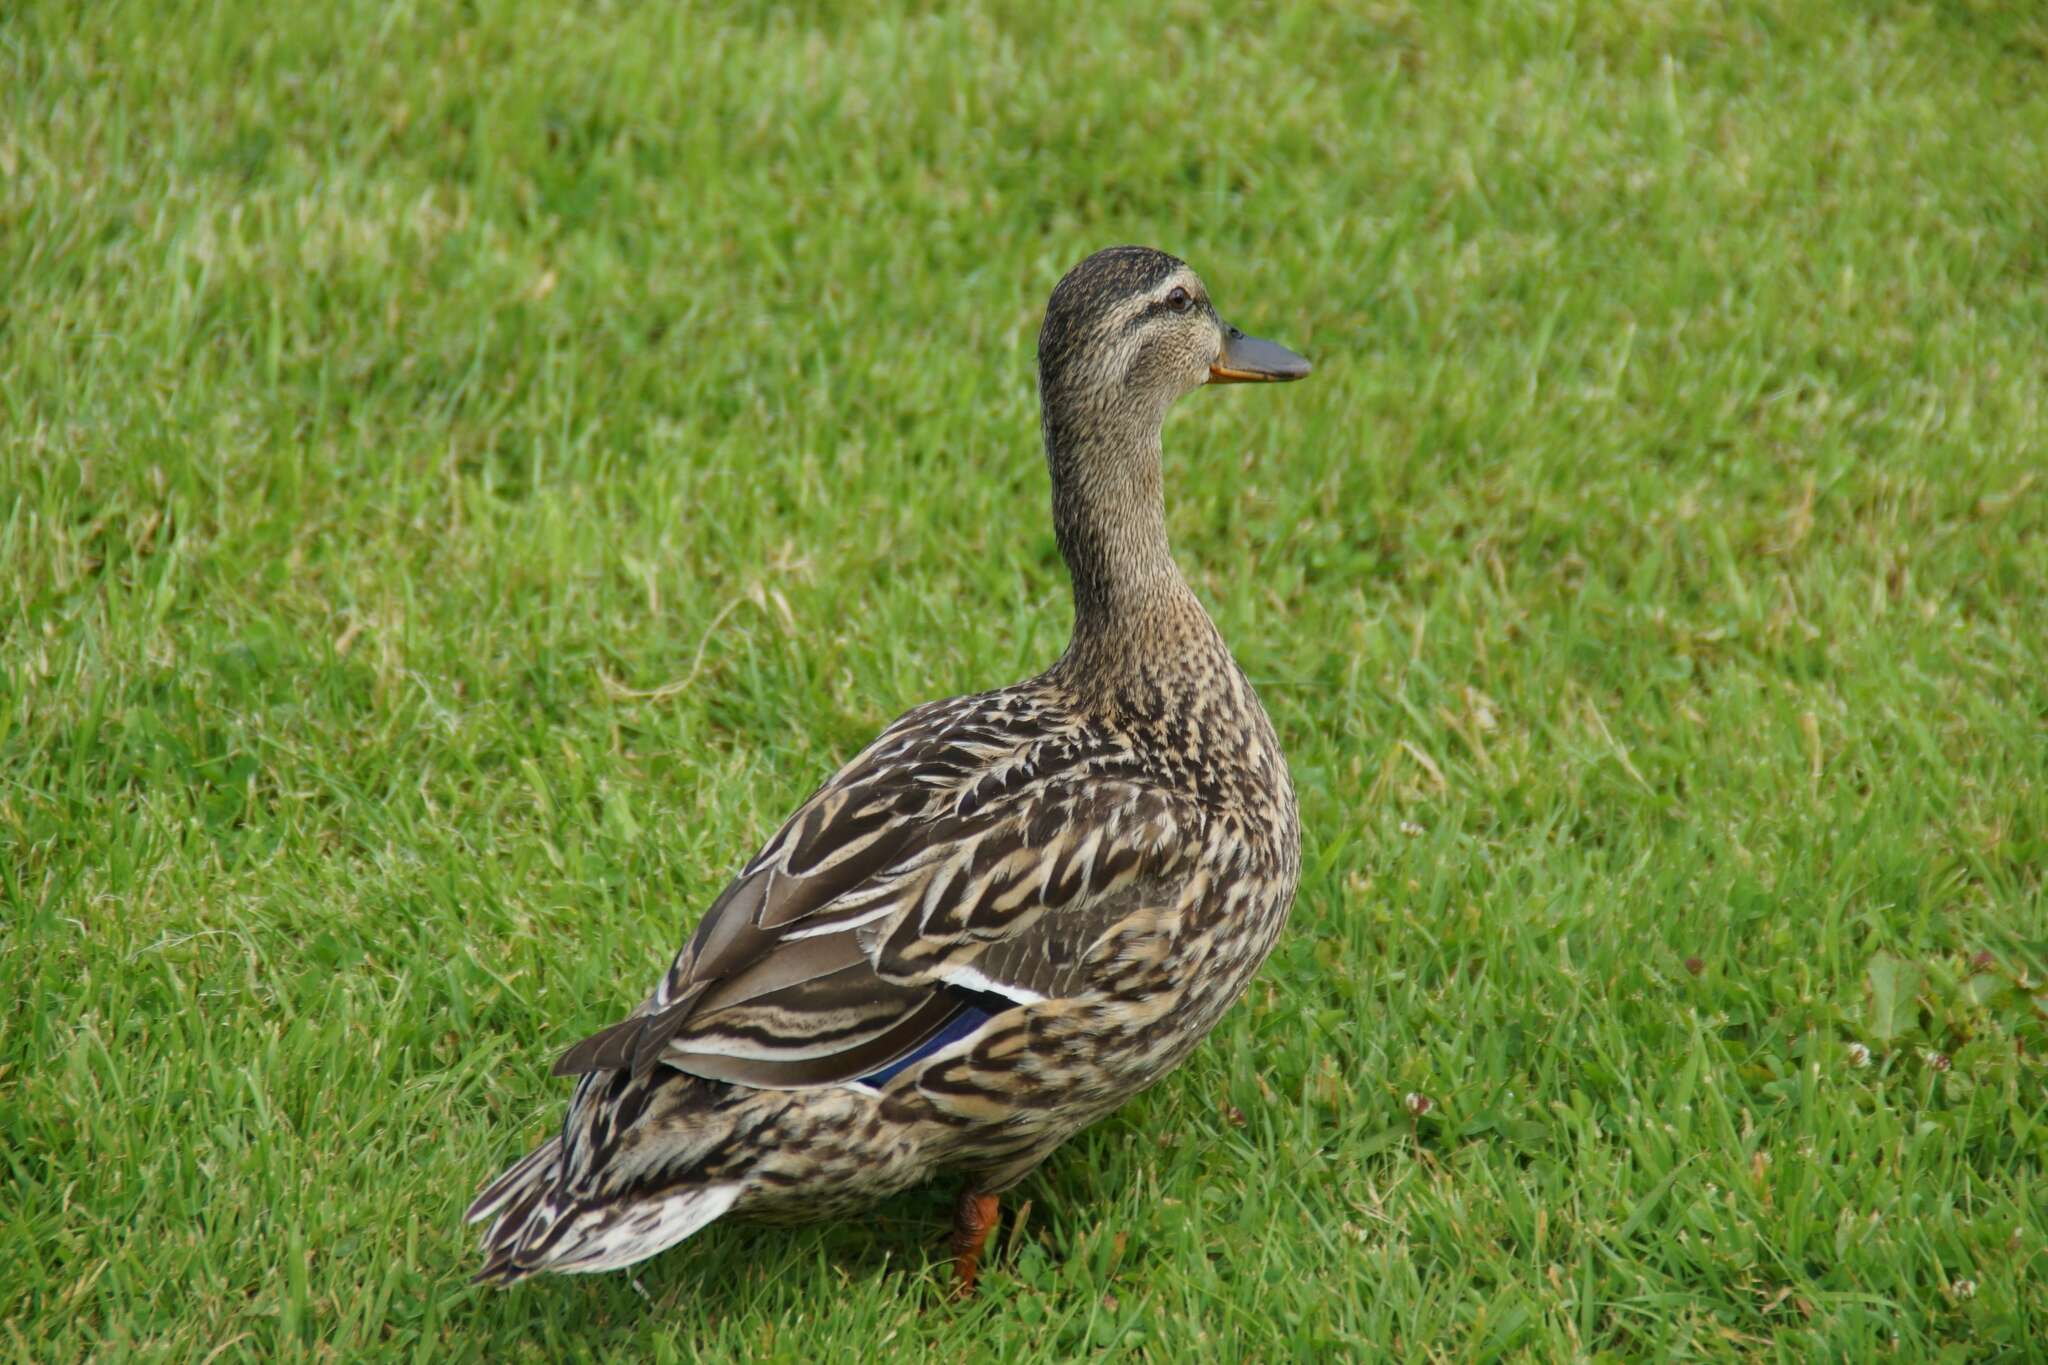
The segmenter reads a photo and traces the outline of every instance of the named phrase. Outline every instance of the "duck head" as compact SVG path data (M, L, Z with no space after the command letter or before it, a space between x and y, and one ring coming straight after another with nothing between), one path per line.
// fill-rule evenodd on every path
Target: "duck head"
M1290 381L1306 377L1312 368L1305 359L1277 343L1248 336L1219 317L1199 276L1181 260L1151 248L1121 245L1096 252L1073 268L1054 289L1039 338L1040 383L1050 428L1070 416L1100 426L1157 425L1172 402L1203 384Z

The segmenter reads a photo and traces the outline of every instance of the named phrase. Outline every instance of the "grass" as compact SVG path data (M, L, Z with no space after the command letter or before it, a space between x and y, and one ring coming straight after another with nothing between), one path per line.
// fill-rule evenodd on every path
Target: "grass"
M2048 1334L2048 368L2048 27L2024 5L1739 3L1216 6L1069 12L1004 2L890 15L818 6L28 3L0 25L0 1134L0 1352L21 1359L850 1359L919 1348L940 1357L1847 1358L2038 1359ZM1088 249L1126 239L1167 246L1202 269L1228 317L1316 359L1306 385L1194 395L1168 426L1170 519L1180 556L1274 713L1301 792L1307 861L1292 927L1246 1000L1181 1072L1074 1142L1029 1183L979 1300L954 1308L939 1293L945 1191L902 1197L858 1225L713 1231L625 1276L476 1290L463 1203L559 1113L551 1055L635 1002L721 881L834 762L915 701L1012 680L1057 654L1068 619L1037 447L1031 356L1043 296Z

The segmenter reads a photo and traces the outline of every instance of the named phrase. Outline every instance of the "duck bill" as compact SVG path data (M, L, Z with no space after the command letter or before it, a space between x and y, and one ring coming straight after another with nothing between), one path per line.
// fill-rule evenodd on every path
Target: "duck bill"
M1313 368L1305 358L1274 342L1248 336L1235 327L1226 326L1223 348L1209 369L1209 383L1284 382L1298 380L1307 376Z

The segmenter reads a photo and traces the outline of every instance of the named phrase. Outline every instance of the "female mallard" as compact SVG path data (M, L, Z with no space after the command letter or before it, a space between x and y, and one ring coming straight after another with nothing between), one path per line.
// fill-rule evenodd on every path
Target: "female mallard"
M1074 586L1075 620L1069 649L1046 673L1005 689L923 705L903 716L805 802L719 896L653 993L632 1017L570 1048L555 1072L580 1077L560 1134L489 1184L467 1214L490 1219L481 1279L508 1283L537 1272L618 1269L658 1253L728 1212L793 1221L847 1213L950 1168L965 1172L953 1237L958 1288L970 1292L1001 1193L1031 1173L1060 1143L1178 1065L1241 992L1282 928L1297 882L1300 832L1288 771L1265 711L1169 553L1163 510L1160 435L1167 407L1204 382L1298 380L1311 368L1299 355L1223 324L1193 270L1161 251L1127 246L1096 252L1055 288L1038 341L1042 414L1057 540Z

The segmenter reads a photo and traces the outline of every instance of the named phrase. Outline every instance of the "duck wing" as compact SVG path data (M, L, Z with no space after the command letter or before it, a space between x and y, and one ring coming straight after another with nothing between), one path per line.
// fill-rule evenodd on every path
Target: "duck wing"
M1122 739L1081 722L1053 701L1012 690L930 704L906 714L807 800L718 897L649 1000L630 1018L575 1045L557 1062L557 1075L627 1068L644 1077L659 1062L692 1074L762 1088L796 1088L875 1078L964 1022L1073 989L1086 950L1122 916L1139 883L1174 874L1201 843L1202 807L1149 781Z

